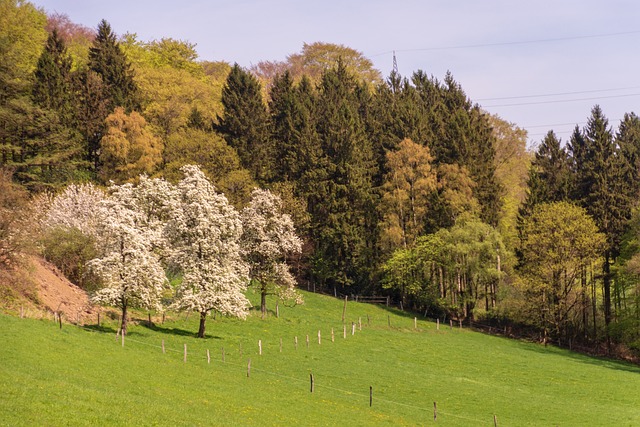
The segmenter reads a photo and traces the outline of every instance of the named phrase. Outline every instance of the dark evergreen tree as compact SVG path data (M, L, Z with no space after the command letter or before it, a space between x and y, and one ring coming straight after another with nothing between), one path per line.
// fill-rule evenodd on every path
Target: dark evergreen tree
M582 133L582 139L576 137L571 146L576 174L576 193L577 200L594 219L599 228L607 237L607 246L604 254L603 271L603 299L604 317L607 330L607 341L609 345L609 326L612 320L611 288L612 280L611 265L619 254L620 242L631 213L630 207L631 203L625 191L623 155L619 155L610 126L600 107L596 105L592 110L591 115Z
M234 64L228 76L222 92L222 102L224 110L222 117L218 117L218 122L216 129L222 134L229 145L236 149L241 160L242 166L252 172L254 178L261 183L272 182L274 175L273 161L274 151L270 136L269 115L263 102L260 84L254 76L241 68L238 64Z
M62 122L67 124L71 124L72 109L71 100L71 68L72 62L71 58L67 53L66 47L63 40L59 35L57 29L54 29L48 38L44 49L38 60L34 74L34 80L32 88L32 97L35 104L43 108L52 110L57 112Z
M616 142L623 157L625 168L624 167L625 180L629 185L629 197L633 198L637 198L638 194L638 187L640 184L640 118L634 113L626 113L619 126L616 136Z
M72 80L72 86L73 126L81 133L84 143L84 153L88 162L92 165L94 171L98 170L100 141L104 133L105 127L105 119L110 113L110 107L111 103L108 97L106 88L100 76L92 70L80 70L73 73Z
M134 79L134 73L129 62L117 41L116 36L112 31L111 26L103 19L98 25L96 37L89 51L89 68L101 77L105 87L105 91L110 102L108 106L109 111L113 111L117 107L123 107L126 111L139 110L140 106L138 89Z
M520 217L526 217L532 213L534 207L538 204L565 201L569 201L571 194L571 172L568 154L553 131L549 131L538 148L529 170L529 176L527 184L527 196L520 210Z
M323 157L321 161L326 179L317 183L315 194L317 201L313 206L312 217L314 239L316 243L315 273L324 284L343 287L353 285L361 288L368 285L370 274L376 264L374 257L377 244L377 231L372 224L376 222L375 196L371 180L376 173L376 165L371 143L367 138L359 110L357 84L354 78L348 74L343 64L339 63L336 69L327 71L323 76L319 91L317 108L318 122L318 132L321 140Z
M274 149L275 153L274 158L274 172L278 180L285 181L292 181L299 177L293 177L293 170L297 168L296 143L296 139L295 135L296 131L294 120L296 104L293 80L288 70L282 74L277 75L273 80L270 92L269 109L271 128L271 134L274 144Z

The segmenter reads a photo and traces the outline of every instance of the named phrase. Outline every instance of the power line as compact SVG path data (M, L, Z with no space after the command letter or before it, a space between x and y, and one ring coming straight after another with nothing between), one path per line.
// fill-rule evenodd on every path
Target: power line
M559 103L563 103L583 101L588 101L602 99L609 99L616 98L629 97L640 96L640 93L635 93L631 94L627 94L604 96L599 97L579 98L559 100L539 101L534 102L512 103L508 104L486 105L481 106L484 108L507 107L519 106L532 105L537 105Z
M626 35L640 34L640 30L632 30L632 31L598 34L561 37L543 39L539 39L519 41L513 41L490 43L445 46L405 49L396 49L393 51L387 51L372 55L370 57L375 57L393 52L410 52L429 51L446 50L463 49L480 48L500 46L517 45L528 44L545 43L574 40L598 38L611 37Z
M636 89L640 88L640 86L631 86L633 87L617 88L605 89L564 92L552 93L548 94L530 95L512 96L504 97L482 98L476 99L476 101L487 101L502 100L517 99L526 98L549 97L556 96L571 95L593 93Z

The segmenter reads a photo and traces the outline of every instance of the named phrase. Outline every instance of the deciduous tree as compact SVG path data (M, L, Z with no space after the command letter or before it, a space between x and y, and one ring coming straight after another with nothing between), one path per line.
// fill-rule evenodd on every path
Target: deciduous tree
M130 114L126 114L123 108L119 107L111 114L106 119L107 130L101 141L100 159L101 163L100 177L106 182L110 181L121 182L134 179L142 173L152 174L162 159L162 143L146 127L146 120L135 111Z
M99 221L97 229L98 257L88 262L88 269L101 280L101 287L90 297L95 303L115 306L121 308L121 329L124 335L127 331L127 312L130 307L161 310L161 299L163 292L168 284L165 273L158 256L154 251L153 236L145 226L146 222L145 213L139 209L133 209L131 205L131 196L135 189L129 184L123 186L111 186L110 195L98 204Z
M258 286L261 296L261 310L263 317L266 313L266 295L274 292L282 299L286 300L301 301L301 296L294 290L296 282L290 271L286 261L287 257L301 252L302 243L296 234L293 223L290 217L282 212L282 203L280 198L267 190L255 189L252 194L251 202L242 212L243 235L241 244L243 255L249 266L250 279Z
M197 166L188 165L181 168L186 176L177 184L178 196L174 209L173 217L167 227L168 236L174 247L173 261L179 266L182 272L182 281L177 289L175 301L172 306L176 309L194 311L200 314L200 324L197 337L205 337L206 315L212 310L228 315L245 318L250 304L244 295L249 279L249 269L241 254L240 242L243 230L240 215L227 201L226 197L218 192Z
M543 328L546 336L549 331L554 338L566 338L572 320L571 313L579 307L580 295L579 288L581 275L584 268L598 259L606 246L605 235L599 232L594 220L581 208L567 202L538 204L534 209L532 215L525 220L522 245L523 267L525 278L527 299L530 303L530 315L536 324Z

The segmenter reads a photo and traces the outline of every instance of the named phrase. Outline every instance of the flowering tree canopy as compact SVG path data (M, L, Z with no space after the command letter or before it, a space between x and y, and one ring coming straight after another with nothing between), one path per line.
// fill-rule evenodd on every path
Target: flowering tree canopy
M167 282L164 270L157 255L153 250L153 233L146 233L144 212L131 204L137 189L128 184L121 186L111 186L111 195L98 204L98 220L97 230L99 256L88 263L89 269L101 279L103 287L92 296L92 301L99 304L112 305L122 309L122 333L126 334L127 324L127 308L132 307L161 310L161 298Z
M266 294L274 291L282 298L301 302L301 297L294 289L296 282L285 261L287 255L301 252L302 242L295 232L293 222L289 215L282 213L282 203L280 198L267 190L254 189L249 206L245 207L242 212L243 233L242 242L243 255L249 265L251 279L260 286L261 294L261 310L264 316L266 312Z
M215 310L223 314L245 318L250 304L244 294L248 281L248 266L241 256L240 247L240 239L242 235L242 224L239 213L228 202L225 196L217 192L201 170L197 166L187 165L181 168L185 176L177 185L178 194L173 211L173 216L166 228L167 235L174 247L173 260L181 269L183 273L182 282L178 288L173 306L174 309L195 311L200 313L200 325L198 336L204 338L206 315L211 310Z
M98 205L105 197L104 192L90 184L70 184L65 190L50 201L47 211L42 221L45 228L74 228L80 230L84 235L92 236L96 235L97 225L99 221L98 210Z

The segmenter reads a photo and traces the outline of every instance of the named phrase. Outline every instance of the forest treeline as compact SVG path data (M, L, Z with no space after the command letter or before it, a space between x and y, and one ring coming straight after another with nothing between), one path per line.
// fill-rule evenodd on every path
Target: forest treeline
M24 0L0 0L0 143L2 175L2 203L3 263L18 246L16 212L26 212L28 195L62 191L71 183L91 182L99 185L137 183L141 174L178 184L184 164L196 164L238 210L248 206L254 186L277 193L302 239L302 252L288 259L299 285L336 294L390 294L402 307L441 317L511 323L534 328L542 339L566 345L571 342L593 347L621 345L640 351L640 217L636 206L640 189L640 119L630 112L614 130L599 107L594 106L583 129L576 125L569 141L561 142L551 130L532 153L526 150L526 131L484 111L468 97L450 72L440 79L419 70L407 78L393 72L385 79L361 53L344 46L322 43L307 44L283 61L263 61L248 70L225 62L199 61L193 43L170 39L140 41L135 34L116 35L105 20L94 30L74 24L65 15L48 15ZM80 244L67 246L63 260L89 261ZM40 236L40 249L61 246L60 237Z

